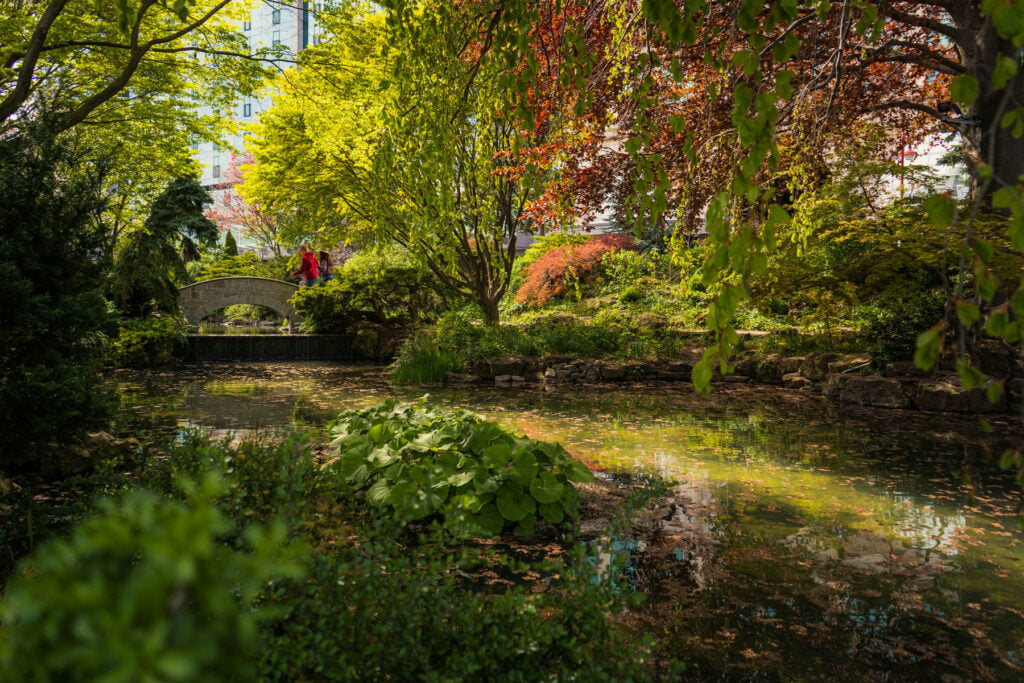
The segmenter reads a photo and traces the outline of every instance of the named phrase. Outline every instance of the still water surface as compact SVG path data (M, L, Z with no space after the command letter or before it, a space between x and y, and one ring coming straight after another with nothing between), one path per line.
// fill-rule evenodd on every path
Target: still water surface
M811 395L777 388L719 387L711 397L700 397L684 386L576 387L549 392L534 385L515 389L430 389L430 401L471 409L533 438L558 441L593 469L610 473L657 474L673 479L674 512L665 520L662 538L635 556L632 571L650 598L636 617L639 626L650 629L669 651L688 662L693 679L814 680L1024 680L1024 535L1017 513L1019 490L995 464L1001 451L1023 440L1020 416L990 417L994 432L986 435L974 418L947 414L839 407ZM429 390L388 386L376 368L297 363L195 367L179 373L119 374L124 427L173 433L192 424L218 435L303 430L322 437L324 425L342 409L366 407L388 396L417 398Z

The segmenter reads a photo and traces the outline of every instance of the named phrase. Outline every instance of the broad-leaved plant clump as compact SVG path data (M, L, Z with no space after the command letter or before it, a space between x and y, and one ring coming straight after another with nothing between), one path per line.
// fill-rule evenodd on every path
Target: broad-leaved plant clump
M438 516L450 532L459 536L496 535L511 527L518 533L533 533L540 519L557 526L569 523L578 516L578 495L572 483L592 480L593 474L557 443L547 443L513 435L496 424L464 410L443 410L427 406L424 399L410 404L391 399L370 409L345 411L328 426L339 457L331 466L356 490L365 492L366 501L380 510L390 510L397 519L411 521Z
M516 301L540 307L553 299L561 298L572 292L582 294L582 289L591 283L598 272L599 266L606 255L620 250L637 248L634 238L626 234L607 234L593 237L582 245L558 247L547 252L528 267L525 281L516 294Z

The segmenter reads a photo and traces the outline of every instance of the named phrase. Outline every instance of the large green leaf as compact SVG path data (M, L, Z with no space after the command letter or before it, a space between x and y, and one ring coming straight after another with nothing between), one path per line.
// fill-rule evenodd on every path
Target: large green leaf
M560 524L565 518L564 510L561 504L557 503L540 504L538 510L539 514L548 522L552 524Z
M506 482L499 490L496 497L496 502L499 510L504 518L509 521L519 521L536 510L535 500L529 496L521 486L512 482Z
M490 503L481 508L480 512L467 518L470 522L477 525L486 532L493 535L500 534L504 528L505 523L505 519L499 510L496 504Z
M487 447L483 452L482 457L485 464L496 469L505 467L511 455L511 447L506 443L499 443Z
M553 503L561 499L565 492L565 485L558 480L556 476L549 472L541 472L539 476L531 481L529 485L529 489L530 493L537 502L543 504Z
M595 478L593 473L584 465L578 461L570 459L564 472L566 476L570 481L583 483L593 481Z
M380 507L391 502L392 488L386 480L382 478L379 479L367 490L366 495L367 502L376 507Z
M513 454L512 465L512 476L514 480L523 485L529 485L532 480L536 477L539 469L537 459L533 453L528 450L522 449Z

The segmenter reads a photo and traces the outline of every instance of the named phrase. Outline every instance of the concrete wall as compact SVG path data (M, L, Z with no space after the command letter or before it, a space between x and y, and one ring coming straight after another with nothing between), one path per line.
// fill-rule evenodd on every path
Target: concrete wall
M189 335L183 359L188 362L219 361L304 361L308 360L345 361L361 360L353 350L354 335Z

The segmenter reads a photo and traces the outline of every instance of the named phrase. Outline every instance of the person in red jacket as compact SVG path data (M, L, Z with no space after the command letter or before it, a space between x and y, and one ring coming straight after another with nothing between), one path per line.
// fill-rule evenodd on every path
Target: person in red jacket
M301 245L298 252L301 256L301 261L299 269L290 274L290 277L301 276L300 286L314 286L318 281L319 275L317 258L315 254L308 245Z

